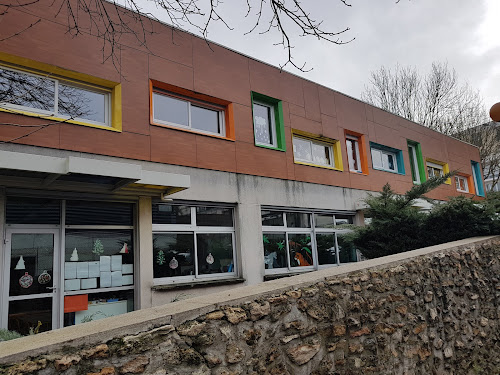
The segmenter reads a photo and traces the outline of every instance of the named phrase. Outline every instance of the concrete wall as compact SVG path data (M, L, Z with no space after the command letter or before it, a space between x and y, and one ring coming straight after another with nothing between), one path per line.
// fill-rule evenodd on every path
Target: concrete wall
M340 267L196 298L85 324L23 338L0 344L0 372L7 374L109 374L288 374L497 374L500 370L500 312L498 302L500 263L500 237L488 237L463 240Z
M387 181L399 192L404 192L412 186L406 139L421 143L424 158L430 158L449 163L450 168L471 175L471 160L480 161L477 148L443 135L342 94L214 44L208 46L205 40L180 31L173 32L167 25L151 22L155 33L147 37L149 51L138 44L130 36L121 38L118 44L119 56L102 63L102 40L90 30L75 37L67 31L67 10L43 1L17 8L11 8L2 18L2 32L13 36L0 41L0 50L17 58L19 64L27 63L27 59L122 84L122 105L123 131L117 132L71 124L54 124L23 138L30 130L13 126L1 126L0 141L7 141L21 137L15 142L58 149L63 149L207 169L373 191L379 191ZM150 123L149 79L155 80L223 100L233 104L235 131L233 140L213 137L194 132L158 126ZM403 150L406 176L372 169L369 150L367 148L368 175L349 173L344 130L364 134L367 146L370 141ZM251 101L251 90L283 101L286 152L256 147L254 142ZM340 140L344 172L293 163L292 128L331 138ZM20 124L38 124L45 120L2 112L0 122ZM453 185L443 185L430 194L433 198L442 199L459 194ZM132 22L127 25L133 28L140 26Z

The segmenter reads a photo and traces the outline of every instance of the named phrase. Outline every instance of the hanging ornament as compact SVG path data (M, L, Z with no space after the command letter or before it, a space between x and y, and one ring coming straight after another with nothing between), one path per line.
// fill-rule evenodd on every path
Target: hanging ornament
M38 283L43 285L48 283L51 281L51 277L47 270L44 270L38 277Z
M33 283L33 277L26 272L25 273L19 280L19 283L22 288L29 288Z
M119 253L122 254L128 254L129 252L127 243L124 243L122 248Z
M206 262L211 265L212 264L214 263L214 258L210 252L206 258Z
M70 258L70 261L78 261L79 259L78 255L77 248L75 247Z
M173 257L169 263L169 267L172 269L174 269L178 268L179 264L175 257Z
M97 255L100 255L104 253L104 248L102 243L100 239L96 239L98 240L95 240L92 252Z
M23 257L24 256L20 256L20 258L15 268L15 270L24 270L25 268L25 263Z
M165 264L166 260L165 259L165 255L163 250L159 250L157 255L156 262L157 264L161 266L161 265Z

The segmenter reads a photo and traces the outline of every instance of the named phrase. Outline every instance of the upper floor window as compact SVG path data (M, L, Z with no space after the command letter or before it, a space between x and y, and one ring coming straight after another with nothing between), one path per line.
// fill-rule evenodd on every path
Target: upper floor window
M382 145L376 143L370 142L370 147L372 159L372 164L374 169L376 169L394 173L405 174L403 159L401 150Z
M425 170L423 162L423 158L422 156L420 143L408 140L407 142L411 169L413 184L419 184L425 180Z
M468 182L466 177L460 175L456 175L455 178L455 182L457 191L464 192L469 192L469 187Z
M444 174L443 169L443 165L438 164L431 162L427 162L427 170L428 176L429 178L434 177L442 177Z
M303 138L301 138L294 136L293 139L293 145L294 155L295 161L303 162L321 166L325 166L335 168L335 162L333 156L333 151L331 145L321 143Z
M251 92L252 102L252 107L255 145L258 146L284 151L286 150L284 135L284 129L282 103L281 101L255 92Z
M5 67L0 67L0 108L31 114L45 116L51 116L72 122L82 122L87 124L111 127L111 102L112 90L62 78L30 73Z
M162 124L175 126L221 136L225 136L224 108L213 104L196 100L160 90L153 92L153 118L155 122Z
M480 196L484 197L484 193L483 182L481 175L481 170L480 165L478 162L472 161L471 162L473 181L475 189L475 193L479 196ZM499 184L495 184L496 191L498 191L498 188ZM489 188L487 184L487 190L490 191L491 189L491 185Z
M359 139L357 136L347 135L346 138L346 142L348 158L349 166L350 171L357 172L362 172L360 157L360 152Z

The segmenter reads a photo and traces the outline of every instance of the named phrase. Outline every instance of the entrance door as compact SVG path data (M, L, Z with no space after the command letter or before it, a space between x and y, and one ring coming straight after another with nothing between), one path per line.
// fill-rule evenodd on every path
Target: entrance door
M59 253L59 231L55 229L6 229L6 264L3 282L3 318L2 326L24 335L51 330L59 327L60 302L59 273L60 264Z

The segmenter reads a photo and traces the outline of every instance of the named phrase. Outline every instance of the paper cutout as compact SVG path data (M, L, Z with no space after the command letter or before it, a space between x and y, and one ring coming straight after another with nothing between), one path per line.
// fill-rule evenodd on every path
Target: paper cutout
M49 283L51 280L51 275L46 271L48 270L44 270L38 277L38 283L42 285Z
M25 264L23 256L20 256L20 258L15 268L15 270L24 270L25 268Z
M122 248L119 253L122 254L128 254L129 252L127 243L124 243Z
M77 248L75 247L70 258L70 261L78 261L79 259L78 255Z
M210 252L206 258L206 262L211 265L212 264L213 264L215 260L214 259L213 255Z
M19 279L19 283L21 287L26 289L30 287L33 283L33 278L28 272L24 272L26 273Z
M172 269L174 269L178 268L179 264L175 257L173 257L169 263L169 267Z

